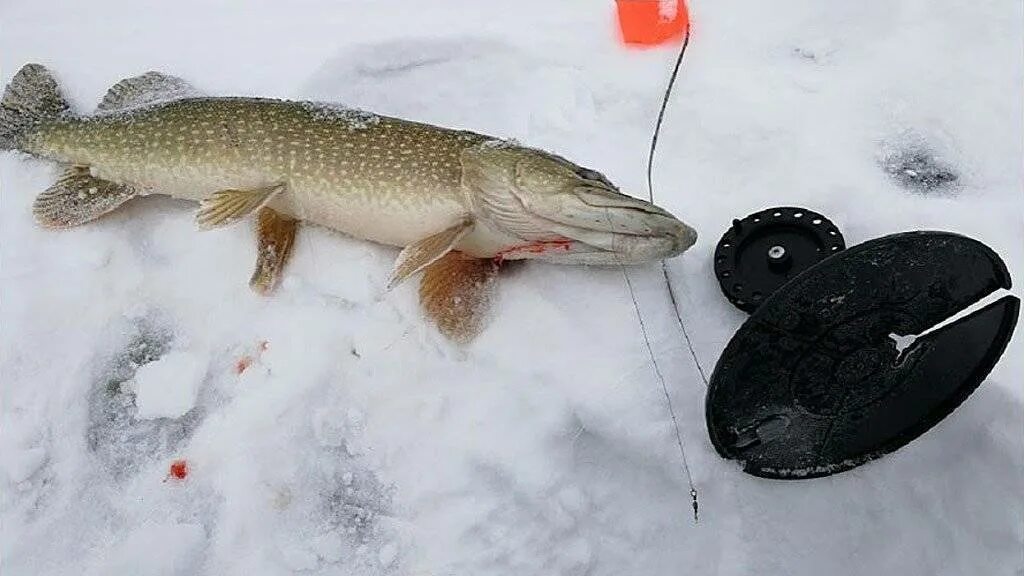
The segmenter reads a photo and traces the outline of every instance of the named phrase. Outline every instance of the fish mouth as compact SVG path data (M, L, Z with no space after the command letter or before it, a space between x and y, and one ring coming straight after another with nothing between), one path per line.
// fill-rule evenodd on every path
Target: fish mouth
M636 264L670 258L682 253L697 241L696 231L660 207L615 191L591 186L580 186L570 192L548 197L538 201L523 202L538 227L573 241L569 249L542 255L541 259L557 262L594 264L601 265Z

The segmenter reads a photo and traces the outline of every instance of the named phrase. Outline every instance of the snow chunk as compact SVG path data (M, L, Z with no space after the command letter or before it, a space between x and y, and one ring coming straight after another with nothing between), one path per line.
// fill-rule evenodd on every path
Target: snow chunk
M2 460L2 467L6 472L9 479L12 484L19 484L27 480L32 476L42 467L46 460L46 451L42 448L29 448L31 449L13 451L5 450L5 455Z
M589 572L592 562L592 552L590 544L582 538L575 538L566 544L561 551L561 558L563 566L562 574L585 574Z
M381 547L378 553L378 561L382 567L387 568L391 566L397 558L398 552L397 546L393 543L387 543Z
M491 149L496 149L500 150L518 147L521 145L517 140L508 138L504 139L496 138L491 138L480 143L480 148Z
M586 496L578 487L570 486L559 491L557 498L563 509L571 513L578 513L584 510L587 506Z
M316 554L311 550L295 545L289 545L280 547L281 558L288 568L294 571L307 571L316 569L319 564L319 560Z
M182 351L175 351L167 354L153 362L144 365L138 369L130 387L135 394L135 403L138 410L137 417L141 419L166 418L176 418L182 416L194 407L200 385L205 374L205 364L197 355Z
M126 539L102 556L105 560L90 573L97 574L131 574L139 576L171 576L177 574L194 573L199 563L206 536L202 526L195 524L154 524L142 525L131 533Z
M362 110L347 107L339 104L322 102L300 102L299 104L317 120L324 120L339 121L345 123L350 130L359 130L368 128L379 123L381 119L378 115Z
M658 7L659 17L664 20L674 20L678 13L680 0L659 0Z
M335 447L339 447L343 445L347 434L347 429L345 425L337 419L334 410L323 408L314 412L312 416L312 424L314 435L317 440L322 446Z
M311 544L318 557L324 561L330 563L339 562L343 557L343 552L345 543L341 535L338 531L331 531L313 538Z

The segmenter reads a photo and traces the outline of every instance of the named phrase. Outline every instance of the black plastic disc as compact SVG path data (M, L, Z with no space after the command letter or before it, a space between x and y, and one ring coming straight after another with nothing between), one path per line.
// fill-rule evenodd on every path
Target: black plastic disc
M734 221L732 227L723 235L716 248L714 269L723 293L738 308L751 313L778 288L808 268L845 248L845 242L838 228L824 216L806 209L793 207L778 207L764 210Z
M706 421L712 443L722 457L742 461L746 472L758 476L783 479L817 477L844 471L902 447L948 415L979 386L1001 356L1014 330L1021 301L1011 294L941 327L942 323L994 291L1012 285L1005 264L993 250L970 238L943 232L911 232L875 239L845 250L811 268L766 300L735 334L715 366L706 398Z

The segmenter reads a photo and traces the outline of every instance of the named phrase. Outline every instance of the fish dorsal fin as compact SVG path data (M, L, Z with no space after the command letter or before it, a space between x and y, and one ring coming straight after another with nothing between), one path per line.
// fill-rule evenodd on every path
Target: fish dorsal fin
M153 71L139 75L121 80L110 88L97 107L97 112L111 112L139 107L158 102L200 95L188 82L180 78Z
M456 245L472 228L472 220L466 219L442 231L409 245L402 250L396 260L388 285L388 289L394 288L414 274L436 261L452 250Z
M37 222L44 227L53 228L70 228L96 219L112 211L135 196L137 192L129 186L93 177L85 167L72 167L63 174L60 179L35 199L33 206L33 213Z
M425 268L419 291L421 305L426 315L435 323L442 334L459 344L467 344L484 328L493 297L497 266L492 258L474 258L458 252L450 252Z

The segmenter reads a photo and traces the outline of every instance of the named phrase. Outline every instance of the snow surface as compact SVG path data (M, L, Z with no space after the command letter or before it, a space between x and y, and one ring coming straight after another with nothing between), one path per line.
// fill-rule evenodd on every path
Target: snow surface
M667 409L639 336L636 320L620 271L529 264L503 275L490 328L468 349L454 349L419 317L413 284L382 294L395 251L312 228L302 229L284 286L273 298L259 298L246 287L256 248L245 225L198 234L189 205L156 197L140 199L97 223L66 232L42 231L31 222L30 202L55 178L56 168L5 153L0 159L0 418L0 551L3 574L593 574L819 575L823 574L1006 575L1024 572L1024 357L1019 333L986 383L951 416L900 452L838 476L801 483L751 478L714 454L703 425L704 388L676 330L655 265L631 271L670 388L703 510L694 526ZM658 201L701 232L699 244L669 264L698 356L707 370L745 317L719 295L709 255L730 219L774 204L805 205L831 216L851 244L909 228L952 230L981 239L1003 255L1020 284L1024 261L1022 4L1012 0L894 0L882 2L693 1L695 34L662 136L656 174ZM515 139L564 154L642 196L646 145L675 50L626 50L616 42L611 0L246 2L94 0L77 10L54 0L5 0L0 7L0 79L5 83L25 62L38 61L56 69L78 106L89 110L118 79L154 68L187 78L208 93L318 99ZM142 419L125 384L154 362L185 350L203 360L195 405L179 417ZM187 479L167 478L176 458L189 461Z
M152 361L138 367L133 378L128 382L127 391L135 396L134 400L137 410L135 416L139 419L168 418L179 418L194 407L204 373L205 366L200 358L186 351L171 351Z

